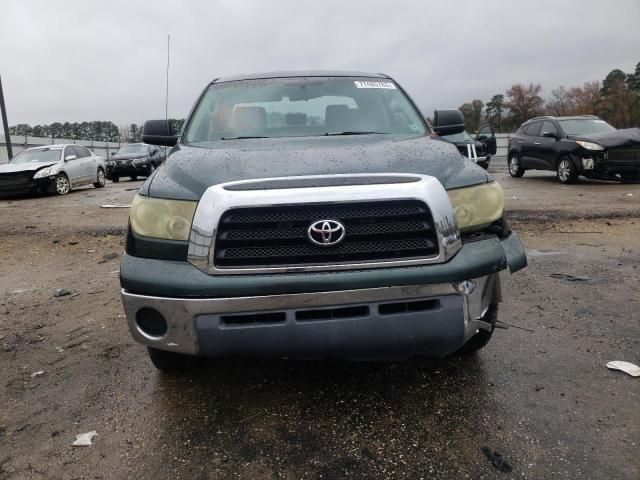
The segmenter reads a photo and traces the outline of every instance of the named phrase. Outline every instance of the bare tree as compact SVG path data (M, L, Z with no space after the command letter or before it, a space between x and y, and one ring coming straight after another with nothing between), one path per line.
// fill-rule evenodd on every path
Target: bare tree
M600 91L601 91L601 85L599 81L590 81L592 82L587 82L581 87L573 87L569 89L568 96L573 107L573 114L578 115L600 115L602 98Z
M563 85L551 91L552 99L546 103L546 112L551 115L560 116L565 116L573 114L574 110L574 106L572 104L572 98L567 90Z
M528 87L521 84L514 84L506 93L507 100L504 105L509 111L508 116L513 126L518 126L533 117L541 115L543 112L544 101L539 94L542 90L541 85L530 83Z

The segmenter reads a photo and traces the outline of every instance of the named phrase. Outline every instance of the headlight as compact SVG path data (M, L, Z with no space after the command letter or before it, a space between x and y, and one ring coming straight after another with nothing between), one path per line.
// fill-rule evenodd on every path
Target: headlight
M586 141L576 140L576 143L588 150L595 150L597 151L602 150L605 148L600 145L596 143Z
M48 177L53 167L54 166L50 167L44 168L36 172L33 178L35 179Z
M192 220L198 202L160 199L137 195L132 202L130 213L130 223L133 231L141 236L173 240L188 241Z
M142 158L140 159L135 159L132 161L132 165L136 167L146 159Z
M449 190L448 193L455 215L459 229L463 232L482 228L488 225L502 217L504 208L504 197L503 190L497 181L492 183L457 189Z

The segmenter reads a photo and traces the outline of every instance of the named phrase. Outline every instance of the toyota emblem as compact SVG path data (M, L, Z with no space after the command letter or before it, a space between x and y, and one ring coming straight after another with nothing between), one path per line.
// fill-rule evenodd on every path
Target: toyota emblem
M308 229L308 237L313 244L326 247L336 245L344 239L346 232L344 225L340 222L335 220L320 220L311 224Z

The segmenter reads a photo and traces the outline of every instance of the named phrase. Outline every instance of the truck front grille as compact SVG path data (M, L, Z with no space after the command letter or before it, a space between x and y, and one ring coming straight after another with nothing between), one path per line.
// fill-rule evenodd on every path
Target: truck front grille
M323 204L243 208L235 209L225 212L219 222L215 246L214 262L217 268L277 267L387 261L438 256L438 241L431 214L425 203L411 200L338 204ZM310 225L318 220L337 220L345 226L345 238L336 246L318 246L311 242L307 232Z

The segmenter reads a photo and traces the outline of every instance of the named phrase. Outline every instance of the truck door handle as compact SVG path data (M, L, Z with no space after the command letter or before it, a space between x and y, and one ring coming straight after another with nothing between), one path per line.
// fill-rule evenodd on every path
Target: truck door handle
M540 142L534 142L534 145L540 145Z

